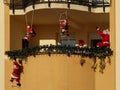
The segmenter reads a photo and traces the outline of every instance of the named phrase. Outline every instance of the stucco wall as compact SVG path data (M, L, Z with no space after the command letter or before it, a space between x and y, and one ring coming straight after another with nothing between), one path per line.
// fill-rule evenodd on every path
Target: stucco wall
M99 70L97 70L97 72L95 74L95 90L115 90L115 70L114 65L115 65L114 61L114 57L112 55L111 60L111 64L109 64L107 63L106 66L105 70L103 74L99 73ZM98 60L98 64L100 61L101 60ZM108 59L107 58L106 63L107 61ZM99 65L98 66L99 68Z
M26 30L26 26L24 25L26 25L25 22L26 21L21 22L16 18L13 16L10 16L10 50L21 49L22 47L22 41L24 34L25 36ZM14 20L13 18L14 17ZM24 18L25 18L25 17L24 16Z
M119 41L120 35L119 36L120 30L120 11L119 13L120 4L119 6L120 1L119 0L115 0L114 2L113 0L112 7L113 12L112 10L112 12L113 18L115 14L114 22L115 21L113 25L115 25L113 29L115 29L115 39L116 37L115 44L115 49L116 47L115 51L116 49L115 56L116 60L115 64L116 72L116 90L120 90L120 84L119 86L120 80L120 39Z
M56 56L56 54L49 57L48 55L41 55L34 57L29 57L27 62L23 62L24 69L24 73L21 76L21 82L22 86L21 86L20 90L95 90L95 73L91 68L92 63L90 59L87 58L85 59L86 61L85 65L82 67L80 64L80 57L78 56L73 56L69 57L65 55L61 55L57 54ZM5 76L5 90L17 90L20 88L15 87L11 87L10 81L10 77L12 70L12 61L7 60L5 63L5 69L6 67Z
M0 90L4 90L4 57L5 47L5 43L4 39L5 35L5 24L4 17L5 19L4 15L5 17L4 10L4 6L3 1L0 1L0 23L1 27L0 32L1 30L0 37Z

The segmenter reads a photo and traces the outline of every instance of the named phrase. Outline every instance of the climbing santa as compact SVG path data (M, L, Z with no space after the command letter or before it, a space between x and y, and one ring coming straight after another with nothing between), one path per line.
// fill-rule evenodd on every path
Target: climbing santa
M13 71L12 72L10 81L13 83L14 79L16 81L16 85L20 87L21 86L20 79L20 75L23 70L21 69L23 69L21 64L15 60L17 59L15 58L14 57L13 64ZM12 83L12 85L13 85L13 84Z
M97 43L97 47L109 47L110 45L110 33L108 29L106 29L102 31L101 30L99 27L96 27L97 32L100 37L101 35L102 41Z
M64 20L60 20L60 31L61 35L67 35L68 37L69 34L69 30L68 32L69 26L68 22L69 24L69 20L67 19L62 19Z
M27 31L25 36L24 39L28 40L35 36L36 34L33 28L29 25L27 27Z
M36 36L36 33L33 28L29 25L27 25L27 28L26 33L23 39L23 43L22 48L24 48L28 47L29 41L30 39Z

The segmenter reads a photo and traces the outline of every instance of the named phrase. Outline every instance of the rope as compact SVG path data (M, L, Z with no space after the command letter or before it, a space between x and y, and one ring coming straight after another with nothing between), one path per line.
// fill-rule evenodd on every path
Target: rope
M26 27L28 25L27 18L27 14L25 14L25 19Z
M63 18L62 16L64 15L66 17L64 19L68 18L67 17L67 10L66 10L62 12L58 11L59 10L54 9L55 11L59 16L59 20Z
M67 19L67 10L64 12L60 13L59 12L60 16L59 20L63 19L61 20L66 19Z
M33 25L33 21L34 13L34 9L33 11L31 21L31 28ZM28 18L27 15L28 14L25 14L25 18L26 26L28 25L28 19L26 18Z
M67 9L65 12L65 17L66 15L65 19L67 19Z
M33 25L33 19L34 15L34 11L33 9L32 17L31 24L31 28Z

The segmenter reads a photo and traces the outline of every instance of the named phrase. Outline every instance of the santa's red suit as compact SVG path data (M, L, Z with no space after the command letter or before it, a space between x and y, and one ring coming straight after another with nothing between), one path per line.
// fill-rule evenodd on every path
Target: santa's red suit
M106 30L103 30L103 32L99 29L101 28L97 28L97 30L98 34L102 37L102 41L97 43L97 47L106 47L110 46L110 39L109 41L110 37L109 32L106 28Z
M60 29L64 29L65 28L65 24L64 21L61 21L60 24Z
M69 19L66 19L66 24L70 23L69 22Z
M17 61L13 61L13 71L11 75L11 78L15 79L18 84L20 81L21 68L21 66Z
M32 29L28 24L27 29L27 33L30 33L28 34L33 33L33 30Z
M24 38L24 39L29 40L31 37L32 36L28 33L27 33Z
M27 31L25 36L24 39L28 40L35 36L36 34L32 27L31 28L28 24L27 29Z
M84 44L84 41L83 40L79 40L79 45L81 48Z

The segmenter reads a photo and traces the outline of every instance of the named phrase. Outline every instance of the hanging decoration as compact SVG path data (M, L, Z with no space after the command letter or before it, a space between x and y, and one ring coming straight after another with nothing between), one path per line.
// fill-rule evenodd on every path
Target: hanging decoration
M101 36L102 40L102 41L97 43L97 47L109 47L110 45L110 34L109 36L110 33L108 29L101 31L102 30L98 27L96 27L97 33Z
M36 34L36 33L33 28L29 25L27 27L27 31L25 36L24 39L28 40L35 36Z
M66 36L64 35L69 36L69 19L67 17L67 11L65 12L60 14L60 20L59 18L60 28L60 35L64 36Z
M97 67L97 62L96 64L97 60L96 57L94 57L92 58L93 62L93 65L90 67L94 70L92 71L96 71Z
M12 84L12 86L14 86L13 83L14 79L16 81L16 85L20 87L21 85L20 80L20 76L23 71L22 63L21 62L17 62L15 56L13 59L13 70L11 75L11 79L10 80Z

